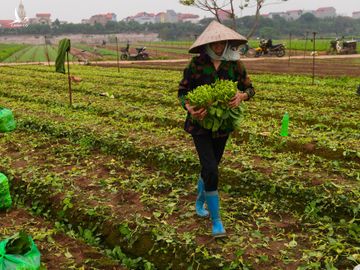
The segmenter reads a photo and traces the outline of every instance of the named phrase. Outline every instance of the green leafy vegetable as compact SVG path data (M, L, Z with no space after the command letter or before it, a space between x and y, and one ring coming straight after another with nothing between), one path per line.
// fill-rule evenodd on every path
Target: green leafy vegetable
M237 82L234 82L226 80L219 80L210 85L203 85L196 88L185 97L189 100L189 104L198 108L203 107L207 109L208 113L206 117L202 120L197 120L201 126L207 129L211 129L213 133L219 130L229 131L240 128L241 118L244 108L241 106L234 108L230 108L228 104L235 95L238 90L237 87Z

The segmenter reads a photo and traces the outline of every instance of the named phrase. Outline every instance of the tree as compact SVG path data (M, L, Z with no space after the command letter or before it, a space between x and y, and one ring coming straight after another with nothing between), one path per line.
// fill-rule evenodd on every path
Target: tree
M181 4L189 6L194 6L202 10L208 11L214 15L217 20L221 23L219 12L222 12L229 15L232 20L232 28L237 31L236 20L236 14L235 5L241 10L250 7L256 7L255 17L255 21L250 31L247 35L247 38L250 38L255 32L258 25L260 14L260 9L266 5L278 3L288 0L179 0Z

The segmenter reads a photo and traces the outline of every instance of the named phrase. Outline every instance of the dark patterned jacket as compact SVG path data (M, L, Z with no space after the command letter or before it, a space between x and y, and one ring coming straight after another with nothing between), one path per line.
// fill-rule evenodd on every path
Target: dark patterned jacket
M241 61L222 61L217 71L215 69L210 57L206 54L202 54L199 56L194 57L185 69L183 74L183 78L179 84L178 97L184 109L185 109L185 100L187 93L188 93L197 87L206 84L213 84L217 79L226 80L237 81L239 91L247 93L249 97L249 99L255 95L255 91L247 74L245 67ZM186 118L184 130L193 135L199 135L211 133L211 131L201 127L196 121L192 120L189 112ZM219 130L214 136L224 136L228 135L228 132Z

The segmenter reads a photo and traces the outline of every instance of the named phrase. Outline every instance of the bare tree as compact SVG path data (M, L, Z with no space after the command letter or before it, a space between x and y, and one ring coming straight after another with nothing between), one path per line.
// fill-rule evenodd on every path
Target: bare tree
M237 29L236 22L236 12L235 7L238 7L240 11L246 8L255 7L256 11L255 12L255 21L253 26L249 33L247 34L247 38L250 38L255 32L259 23L260 13L261 8L267 5L283 2L288 0L179 0L181 4L189 6L194 6L202 10L207 11L213 14L217 20L221 23L221 18L220 20L219 11L224 13L229 15L228 16L232 21L232 27L235 31Z

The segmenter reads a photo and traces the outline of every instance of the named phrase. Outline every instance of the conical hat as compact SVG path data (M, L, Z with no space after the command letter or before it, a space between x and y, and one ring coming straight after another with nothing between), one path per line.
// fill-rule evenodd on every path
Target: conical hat
M200 51L201 46L211 43L219 41L233 41L238 45L247 43L247 39L243 36L231 29L227 27L216 21L212 21L208 26L197 39L189 49L189 53L199 53Z

